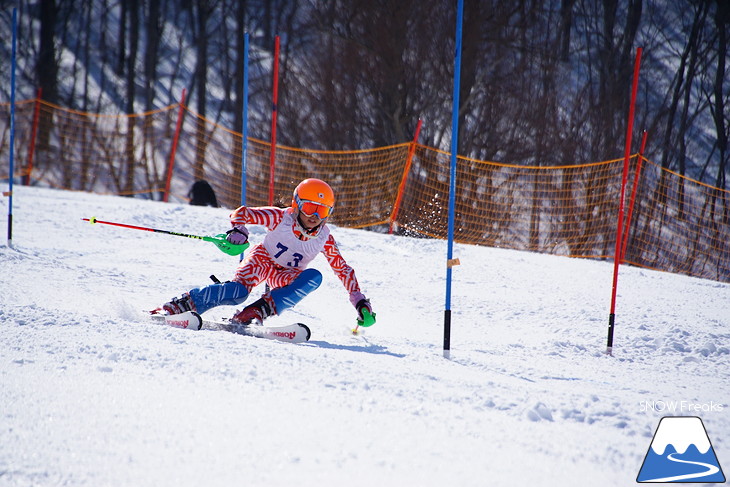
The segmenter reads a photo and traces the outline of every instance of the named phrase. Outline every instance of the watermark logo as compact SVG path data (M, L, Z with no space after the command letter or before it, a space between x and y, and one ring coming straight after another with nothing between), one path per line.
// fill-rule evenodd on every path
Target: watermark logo
M724 404L711 401L708 403L698 403L693 401L681 400L661 401L648 400L650 401L640 401L639 405L641 412L652 412L678 414L696 414L714 412L722 412L725 406Z
M648 450L636 480L640 483L679 482L696 483L724 483L726 479L720 466L703 423L699 417L681 416L669 416L661 419Z

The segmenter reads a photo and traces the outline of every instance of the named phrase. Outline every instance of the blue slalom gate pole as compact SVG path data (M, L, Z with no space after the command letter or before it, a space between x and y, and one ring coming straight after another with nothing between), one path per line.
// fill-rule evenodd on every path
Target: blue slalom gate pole
M243 118L241 167L241 197L240 202L242 206L246 204L247 165L248 125L248 68L249 34L245 32L244 37L243 88Z
M458 121L462 41L463 9L463 0L457 0L457 16L455 44L454 83L453 87L451 148L448 217L447 269L446 278L446 291L444 321L444 331L443 354L446 359L450 358L451 316L452 267L458 264L458 259L453 259L454 224L455 214L456 170L458 146Z
M12 15L12 36L11 69L11 89L10 112L9 165L9 182L8 195L9 199L8 208L8 215L7 238L8 247L12 247L12 222L13 216L12 212L13 194L14 164L14 150L15 128L15 96L16 74L16 51L17 29L17 8L13 8Z
M242 136L241 175L241 193L240 202L241 206L246 206L247 192L246 188L247 182L247 157L248 135L248 89L249 39L249 33L244 33L244 50L243 73L243 106L242 125L243 123ZM244 256L242 252L239 260L243 262Z

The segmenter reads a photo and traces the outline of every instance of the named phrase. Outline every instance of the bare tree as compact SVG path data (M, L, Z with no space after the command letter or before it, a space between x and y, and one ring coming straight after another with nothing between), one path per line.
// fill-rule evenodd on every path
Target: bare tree
M41 3L40 14L40 33L38 55L35 71L38 85L44 98L52 103L58 103L58 66L57 53L55 47L55 30L57 26L57 8L55 0L50 0ZM49 149L50 131L44 131L39 134L38 143L38 152L42 153ZM50 127L52 123L52 117L44 113L42 122Z
M48 0L21 3L20 51L28 62L20 89L32 96L40 86L45 100L99 113L131 112L177 101L183 85L199 114L240 132L242 127L242 33L251 32L249 127L253 136L267 138L270 128L273 36L282 36L278 139L281 144L324 149L346 149L388 145L410 140L419 117L424 123L420 143L449 150L453 71L455 4L438 0L157 0ZM469 157L523 164L545 163L558 164L601 160L621 154L635 49L644 46L637 123L650 131L652 156L665 167L709 183L725 184L728 167L727 131L727 1L668 0L660 4L638 0L466 0L464 19L459 153ZM204 166L204 147L199 147L197 177ZM124 171L125 188L133 182L134 170ZM9 52L9 35L2 35L2 53ZM3 27L9 24L8 13L0 12ZM47 133L40 133L39 150Z
M692 85L696 71L698 46L698 38L706 19L709 3L701 2L696 7L692 24L685 46L679 58L679 64L673 84L671 100L667 114L662 145L665 149L662 154L661 161L662 166L666 168L670 167L672 161L677 159L676 150L672 150L685 136L688 112L688 105L689 96L692 91ZM678 125L676 119L677 113L681 100L685 102L682 119ZM684 175L684 157L680 164L680 171ZM680 131L675 135L675 128L679 125L685 130Z
M127 38L129 42L129 52L125 61L126 85L126 104L125 109L127 114L134 114L135 110L136 88L136 68L139 39L139 0L127 0L128 7L129 23L129 29ZM127 122L126 145L126 151L127 159L125 190L128 194L132 193L134 188L135 170L136 166L135 141L135 117L128 117Z
M155 84L157 81L157 67L160 61L159 56L159 47L164 26L161 16L161 9L160 0L148 0L146 7L145 32L144 77L144 107L146 111L152 110L154 105L155 91Z
M214 7L214 0L196 0L196 9L194 19L194 40L197 56L194 75L194 85L197 91L196 95L197 99L196 110L201 117L207 117L207 78L209 58L208 53L209 34L208 29L208 22ZM204 122L200 121L196 125L196 150L194 170L194 178L197 180L205 178L204 170L205 166L205 155L208 138Z
M728 45L727 27L730 23L730 6L724 0L718 0L715 18L715 25L718 33L717 40L718 47L717 58L717 65L713 92L714 102L712 110L717 136L717 146L719 154L719 161L716 182L718 188L726 188L726 176L728 165L728 126L726 120L729 116L727 112L725 86L727 82L726 67L725 63L728 55Z
M53 103L58 103L58 98L57 78L58 68L57 53L55 47L55 31L57 27L57 8L55 0L41 1L40 10L40 44L36 68L38 83L43 91L43 95L45 99Z

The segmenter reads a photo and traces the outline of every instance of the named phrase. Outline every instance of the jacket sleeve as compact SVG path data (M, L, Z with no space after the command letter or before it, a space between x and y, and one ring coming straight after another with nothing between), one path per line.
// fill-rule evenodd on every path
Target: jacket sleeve
M231 225L244 225L253 224L266 226L269 230L273 230L282 220L286 210L281 208L273 207L257 207L253 208L242 206L232 212L230 216Z
M360 294L360 287L353 268L349 266L340 253L333 235L329 235L324 248L323 252L330 266L341 281L345 288L352 297L355 294Z

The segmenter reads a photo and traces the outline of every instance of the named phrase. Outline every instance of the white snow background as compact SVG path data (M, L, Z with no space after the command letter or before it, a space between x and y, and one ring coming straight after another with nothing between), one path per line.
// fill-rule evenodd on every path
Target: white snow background
M15 186L13 248L0 245L0 486L375 486L633 486L661 416L701 416L725 475L730 467L730 284L621 266L618 284L614 357L605 356L613 264L466 245L454 246L461 265L454 268L451 360L442 355L446 243L333 227L333 232L377 314L377 323L360 338L349 334L356 315L341 284L320 255L313 264L324 273L324 284L292 311L271 319L270 324L304 322L313 330L310 343L295 345L213 331L181 330L153 322L142 313L181 292L209 282L209 274L229 280L239 260L202 241L82 222L89 217L200 235L213 235L229 229L228 210ZM205 314L215 319L232 315L234 307L219 307ZM5 232L9 200L0 198L1 228ZM252 242L264 238L264 228L251 226Z

